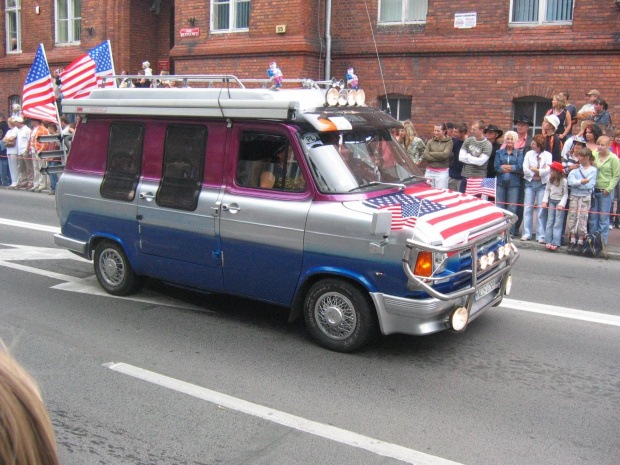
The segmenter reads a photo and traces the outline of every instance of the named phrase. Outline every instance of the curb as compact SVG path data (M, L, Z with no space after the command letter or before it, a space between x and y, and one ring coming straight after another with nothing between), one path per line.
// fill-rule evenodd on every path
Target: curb
M522 241L518 238L514 238L513 243L520 249L528 249L539 250L551 253L556 253L565 254L569 255L567 250L567 246L563 246L559 248L555 252L551 252L546 249L545 244L540 244L534 240ZM607 249L609 257L608 260L620 260L620 251L618 247L610 246L608 245ZM594 257L597 259L606 260L602 257ZM593 257L584 257L585 258L592 259ZM573 256L579 256L578 254Z

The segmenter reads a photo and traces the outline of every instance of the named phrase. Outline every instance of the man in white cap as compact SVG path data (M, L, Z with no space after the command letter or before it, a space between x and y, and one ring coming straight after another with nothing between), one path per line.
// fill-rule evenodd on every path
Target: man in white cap
M553 114L545 116L542 125L542 132L546 139L547 145L546 150L552 154L552 160L555 161L561 162L562 142L555 132L560 124L559 118Z
M577 121L581 122L589 117L593 114L595 110L594 105L594 101L600 97L599 90L594 89L586 93L587 99L587 103L581 108L577 114Z
M18 167L20 178L20 182L17 187L28 189L33 187L34 173L34 168L32 160L29 156L28 150L31 130L24 122L23 118L21 116L13 118L18 130L17 140L16 145L18 149Z

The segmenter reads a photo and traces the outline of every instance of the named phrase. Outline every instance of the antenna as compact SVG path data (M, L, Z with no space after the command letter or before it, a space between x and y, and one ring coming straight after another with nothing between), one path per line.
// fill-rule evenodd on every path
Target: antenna
M381 79L383 86L386 99L387 107L387 113L391 115L391 110L387 93L382 67L381 61L379 55L376 41L374 31L372 25L368 7L367 0L364 0L365 5L368 19L373 41L375 48L377 59L380 71Z

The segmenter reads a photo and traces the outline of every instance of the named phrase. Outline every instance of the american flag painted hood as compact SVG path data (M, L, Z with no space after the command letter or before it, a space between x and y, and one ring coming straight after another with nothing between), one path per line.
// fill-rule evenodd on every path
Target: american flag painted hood
M401 191L364 200L361 204L372 209L389 210L392 214L391 230L411 230L415 236L424 242L446 246L462 243L467 239L468 233L473 229L504 217L504 211L491 202L469 195L444 189L440 189L418 184Z

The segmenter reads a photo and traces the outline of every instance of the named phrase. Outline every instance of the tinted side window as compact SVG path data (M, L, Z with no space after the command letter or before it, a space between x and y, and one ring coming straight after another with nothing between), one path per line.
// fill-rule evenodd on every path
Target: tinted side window
M207 127L198 125L169 125L166 131L166 135L163 162L163 174L155 201L160 206L192 211L196 208L203 180L205 152L207 140Z
M126 201L133 201L140 176L144 134L144 125L139 123L118 122L111 125L110 131L105 175L101 185L100 192L102 197Z
M237 167L236 179L239 186L296 192L301 192L305 190L305 181L293 149L287 137L283 135L252 132L245 132L241 134Z

